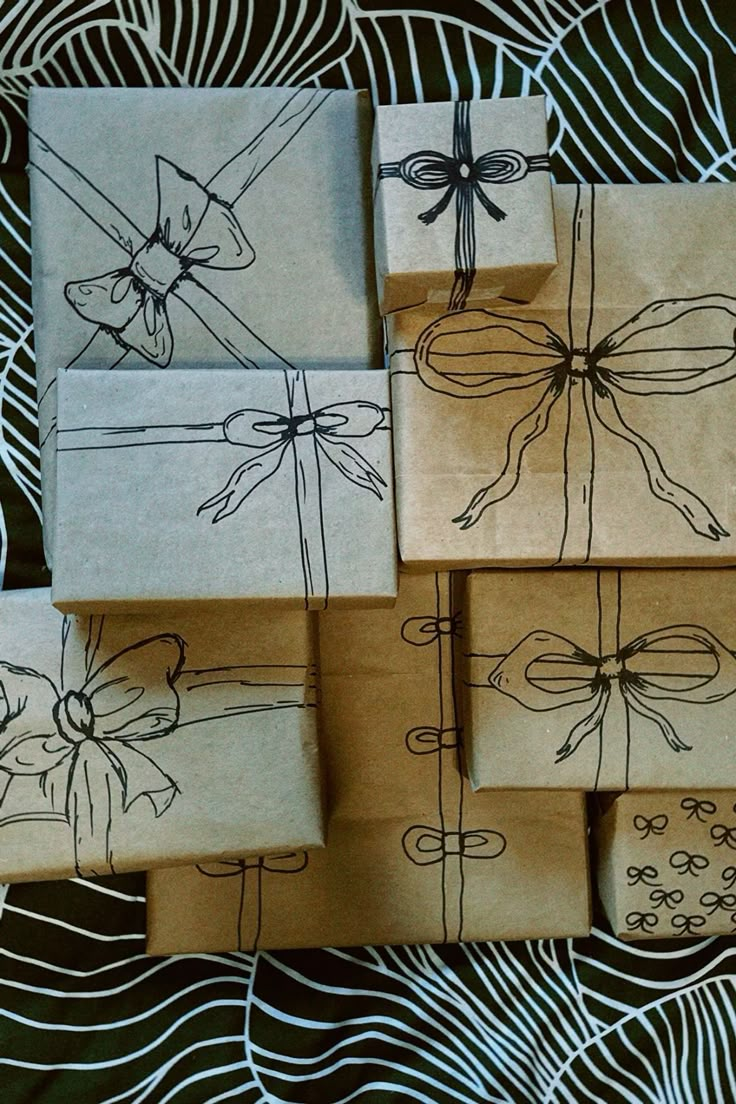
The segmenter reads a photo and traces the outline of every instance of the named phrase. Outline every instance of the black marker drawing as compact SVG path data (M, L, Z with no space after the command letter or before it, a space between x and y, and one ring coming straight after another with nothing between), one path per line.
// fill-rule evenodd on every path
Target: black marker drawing
M699 902L708 913L708 915L712 915L719 910L731 912L736 908L736 894L730 893L721 894L714 892L707 892L700 896Z
M725 868L721 873L721 878L724 883L726 889L732 889L736 883L736 866L731 865Z
M679 936L694 935L698 935L698 929L702 928L706 922L706 917L696 914L692 915L676 914L671 917L671 926L676 931Z
M656 913L650 912L633 911L628 913L625 919L628 931L633 931L640 930L645 933L653 931L657 926L659 922L659 918Z
M79 874L114 873L113 821L117 812L124 814L142 797L149 798L155 817L164 815L180 791L179 784L158 766L148 743L167 737L186 726L216 719L278 709L315 707L314 669L301 666L238 666L198 670L185 668L186 644L180 636L166 632L142 639L101 661L106 618L97 616L84 619L85 631L76 631L73 619L63 618L59 670L57 679L33 668L0 662L0 827L19 822L54 821L68 824L72 835L76 869ZM50 810L24 810L2 817L2 805L19 776L37 777L41 794L50 802ZM76 682L69 670L81 663L83 676Z
M291 461L306 609L319 609L327 606L330 595L322 483L334 469L348 482L382 501L387 484L380 472L349 442L390 430L389 410L372 402L361 400L333 404L314 410L309 395L307 374L297 370L284 370L285 400L284 411L249 409L235 411L220 423L206 422L194 425L151 424L131 427L116 426L67 428L58 432L58 452L162 446L173 444L223 443L246 450L247 459L236 467L226 484L196 509L198 515L210 514L214 524L236 513L251 494L278 471L287 455Z
M710 866L710 862L706 856L699 854L689 852L683 849L674 851L669 859L670 866L680 875L691 875L694 877L698 877L700 873Z
M205 184L162 157L156 157L157 217L152 233L145 233L97 186L56 151L43 136L36 134L28 171L41 173L127 256L124 265L98 276L68 281L64 294L75 311L95 328L83 352L99 366L116 367L132 349L153 364L164 368L170 361L174 345L166 301L172 296L185 305L219 344L245 368L258 368L264 359L271 365L292 367L250 329L201 279L209 269L241 270L252 264L256 257L234 210L249 188L279 156L332 94L329 90L297 89L266 126L215 171ZM52 379L38 402L47 400L55 385ZM55 422L42 440L42 448L55 428Z
M571 758L590 735L598 738L598 759L593 789L598 789L601 778L622 776L628 790L633 714L653 723L670 749L675 753L692 751L666 716L666 701L708 705L724 700L736 692L736 656L708 630L698 625L671 625L642 634L623 644L620 640L621 600L621 571L597 571L598 654L592 654L567 638L543 628L531 631L506 655L475 653L466 657L479 662L484 674L465 684L499 691L532 712L544 712L590 704L584 717L572 725L564 742L556 751L557 764ZM624 700L626 721L622 747L607 748L604 731L606 715L614 687ZM622 768L607 761L621 756L625 760Z
M417 190L445 190L438 202L417 217L423 223L428 226L447 209L454 196L456 227L455 236L454 281L448 308L453 311L464 308L476 275L476 248L475 205L477 201L492 220L498 222L506 219L506 212L490 199L484 189L484 185L504 185L522 181L530 172L550 170L549 156L545 154L527 156L513 149L492 150L475 158L473 151L470 118L471 102L455 101L452 142L453 150L452 157L434 150L421 150L398 161L381 163L378 169L378 182L395 178Z
M659 886L662 884L655 880L660 876L658 871L653 865L646 865L642 867L632 866L627 867L627 877L629 886L634 886L640 883L649 886Z
M401 628L402 640L415 647L433 646L437 667L437 724L413 727L405 736L406 748L415 755L437 754L438 818L436 823L411 825L403 834L402 844L405 855L416 866L432 866L441 863L441 883L443 942L462 941L464 921L463 905L465 861L473 859L496 859L505 851L507 842L503 834L491 828L466 828L464 810L464 777L461 767L462 735L458 725L458 704L455 697L454 666L454 644L459 631L459 617L452 610L452 586L450 576L435 575L435 610L426 616L415 616L405 620Z
M682 799L680 804L682 809L687 812L686 820L695 817L700 823L706 823L706 817L713 815L717 812L717 806L713 801L706 799L699 799L692 797L686 797Z
M652 835L659 836L663 835L669 823L669 817L665 814L658 814L651 817L644 816L643 814L636 814L633 819L633 826L636 831L640 833L639 837L642 841Z
M299 874L308 867L308 856L306 852L285 852L268 856L203 864L198 864L196 869L205 876L215 878L240 877L240 889L236 931L236 950L254 953L258 950L263 924L264 874Z
M688 395L728 382L736 376L736 298L721 294L652 301L612 331L594 339L595 285L595 188L578 186L574 218L566 336L557 333L543 320L480 309L446 315L431 323L420 335L413 350L414 370L425 387L445 395L468 400L489 399L506 391L531 390L530 406L508 432L504 468L490 483L480 488L453 521L464 531L479 523L485 511L511 496L519 483L526 449L547 431L553 409L563 403L565 427L562 466L564 481L564 515L557 564L586 564L590 560L593 530L596 435L603 431L626 443L639 455L652 496L677 510L696 534L716 542L731 535L700 496L669 476L654 445L625 419L615 396ZM458 371L460 357L478 364L474 371ZM466 352L465 337L474 336L474 352ZM479 353L479 336L487 346Z
M736 850L736 826L728 826L721 824L711 826L710 835L716 847L725 845L730 849Z
M668 891L663 889L655 889L648 895L654 909L658 909L663 906L669 909L674 909L684 901L684 893L681 889L676 889Z

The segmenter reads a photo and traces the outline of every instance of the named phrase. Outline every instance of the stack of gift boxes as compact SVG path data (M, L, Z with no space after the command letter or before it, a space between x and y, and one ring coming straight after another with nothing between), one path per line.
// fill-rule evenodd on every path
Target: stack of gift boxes
M366 93L309 89L173 90L34 90L30 110L33 272L45 537L53 588L0 597L0 882L148 869L149 951L166 952L574 936L590 931L588 806L598 890L614 930L625 939L728 933L736 927L736 587L736 557L731 377L736 376L735 185L551 185L543 98L378 107L374 125Z

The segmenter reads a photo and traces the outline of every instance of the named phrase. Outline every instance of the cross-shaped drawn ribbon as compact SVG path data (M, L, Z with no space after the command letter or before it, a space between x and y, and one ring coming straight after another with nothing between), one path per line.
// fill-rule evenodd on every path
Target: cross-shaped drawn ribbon
M156 172L158 204L155 230L134 253L126 266L94 277L66 283L66 299L82 317L109 332L123 348L135 350L147 360L160 367L168 366L173 350L173 338L167 310L167 298L195 267L232 270L247 268L255 258L255 254L230 206L211 193L193 177L162 157L156 157Z
M263 874L299 874L308 867L308 856L306 852L286 852L267 856L255 856L239 860L224 861L197 865L197 870L206 877L215 878L240 877L240 890L237 920L237 950L255 953L258 949L263 920Z
M72 828L77 872L89 874L110 872L112 858L111 823L115 801L119 800L125 813L142 796L149 800L157 817L166 811L178 792L176 784L141 748L142 743L169 735L178 725L180 706L176 685L184 660L184 643L177 635L161 634L129 646L89 671L79 687L60 691L49 677L31 669L0 662L0 770L8 775L35 775L51 786L56 778L55 768L64 764L67 769L64 800L64 814L48 814L38 819L66 819ZM100 862L100 845L105 859Z
M527 407L508 432L503 469L491 482L479 489L453 521L463 530L478 524L486 510L509 497L518 485L526 449L547 431L553 409L562 402L566 408L563 464L565 510L558 564L587 564L591 553L595 436L601 430L630 446L640 457L652 496L677 510L696 533L714 542L730 535L702 498L668 475L657 451L647 437L627 421L618 404L617 396L689 395L721 384L736 377L736 298L720 294L651 301L611 331L593 340L595 271L594 254L595 189L579 187L572 225L573 236L567 336L531 314L517 315L478 309L442 316L424 329L414 347L414 362L419 378L428 388L446 395L467 399L490 399L505 392L529 390L532 396Z
M660 703L675 702L710 704L727 698L736 691L736 656L708 630L694 625L674 625L639 635L610 655L593 655L562 635L537 629L523 638L487 675L487 684L534 712L544 712L581 704L590 706L581 720L572 725L562 745L557 750L557 763L570 758L591 733L600 736L614 687L622 697L628 710L653 723L670 748L676 752L691 750L689 745L679 736Z
M445 190L439 201L417 217L423 224L430 225L445 211L455 196L456 229L455 236L455 279L449 302L449 310L459 310L464 307L473 284L476 272L475 202L480 203L488 216L496 222L506 219L506 213L488 197L483 186L509 184L521 181L532 171L549 171L550 163L547 154L527 156L513 149L494 150L476 157L473 153L469 101L457 101L454 105L452 157L434 150L422 150L395 162L386 162L379 165L378 180L398 178L413 188L421 190Z
M493 859L499 857L506 848L506 839L502 833L489 829L475 829L460 831L444 831L429 825L415 825L406 830L402 838L402 845L407 856L415 865L430 865L441 862L447 855L459 855L468 859Z

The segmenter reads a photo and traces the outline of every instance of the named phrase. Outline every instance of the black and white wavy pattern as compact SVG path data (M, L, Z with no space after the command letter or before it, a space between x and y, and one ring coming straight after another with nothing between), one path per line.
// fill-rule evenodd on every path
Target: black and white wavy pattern
M144 955L142 878L11 887L0 922L0 1079L3 1103L184 1104L232 1100L255 1104L335 1104L349 1101L528 1102L616 1101L679 1104L736 1099L732 1059L734 1033L734 944L724 939L636 948L597 930L588 941L470 946L149 959ZM370 88L377 102L547 93L554 169L557 180L626 181L735 180L734 14L729 0L432 0L422 5L345 0L7 0L0 7L0 317L0 578L6 587L46 583L40 543L38 447L33 377L25 124L27 89L32 85L206 85L300 84Z

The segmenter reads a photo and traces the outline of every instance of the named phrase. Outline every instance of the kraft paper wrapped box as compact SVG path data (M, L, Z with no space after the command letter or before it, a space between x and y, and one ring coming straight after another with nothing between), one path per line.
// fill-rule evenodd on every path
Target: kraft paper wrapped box
M392 605L397 592L388 378L385 370L330 372L249 371L237 368L201 370L69 371L59 379L58 502L53 601L64 612L142 611L157 603L208 602L231 598L319 609L328 605Z
M556 252L544 96L437 103L387 105L376 107L373 154L376 262L379 300L383 314L431 301L456 310L473 301L492 300L500 296L530 301L556 264Z
M9 592L0 596L0 881L37 880L147 869L160 864L190 863L205 855L220 860L236 857L251 847L268 852L297 847L319 847L324 843L316 717L316 643L311 615L298 612L248 611L226 606L206 616L187 610L179 616L63 618L51 605L48 589Z
M620 794L595 819L598 891L614 933L624 940L731 935L736 929L736 790L682 791Z
M725 570L600 570L512 572L481 571L468 574L465 595L465 716L469 773L475 789L511 788L627 790L714 788L736 778L736 572Z
M32 89L30 96L30 172L33 228L33 291L47 544L53 528L55 379L64 368L217 367L236 361L248 368L365 368L381 366L381 342L373 270L370 179L371 106L367 92L282 88L215 89Z
M585 808L581 793L473 795L457 766L459 727L453 688L453 652L458 624L452 610L449 575L402 576L398 603L393 611L329 611L319 617L322 678L322 733L325 744L331 808L326 850L312 854L287 853L275 858L152 872L148 880L148 949L150 953L539 937L587 934L590 925Z
M736 470L731 442L736 391L736 269L736 185L682 185L562 185L553 187L560 264L531 304L441 313L424 308L389 318L400 555L410 568L576 566L718 566L736 563Z

